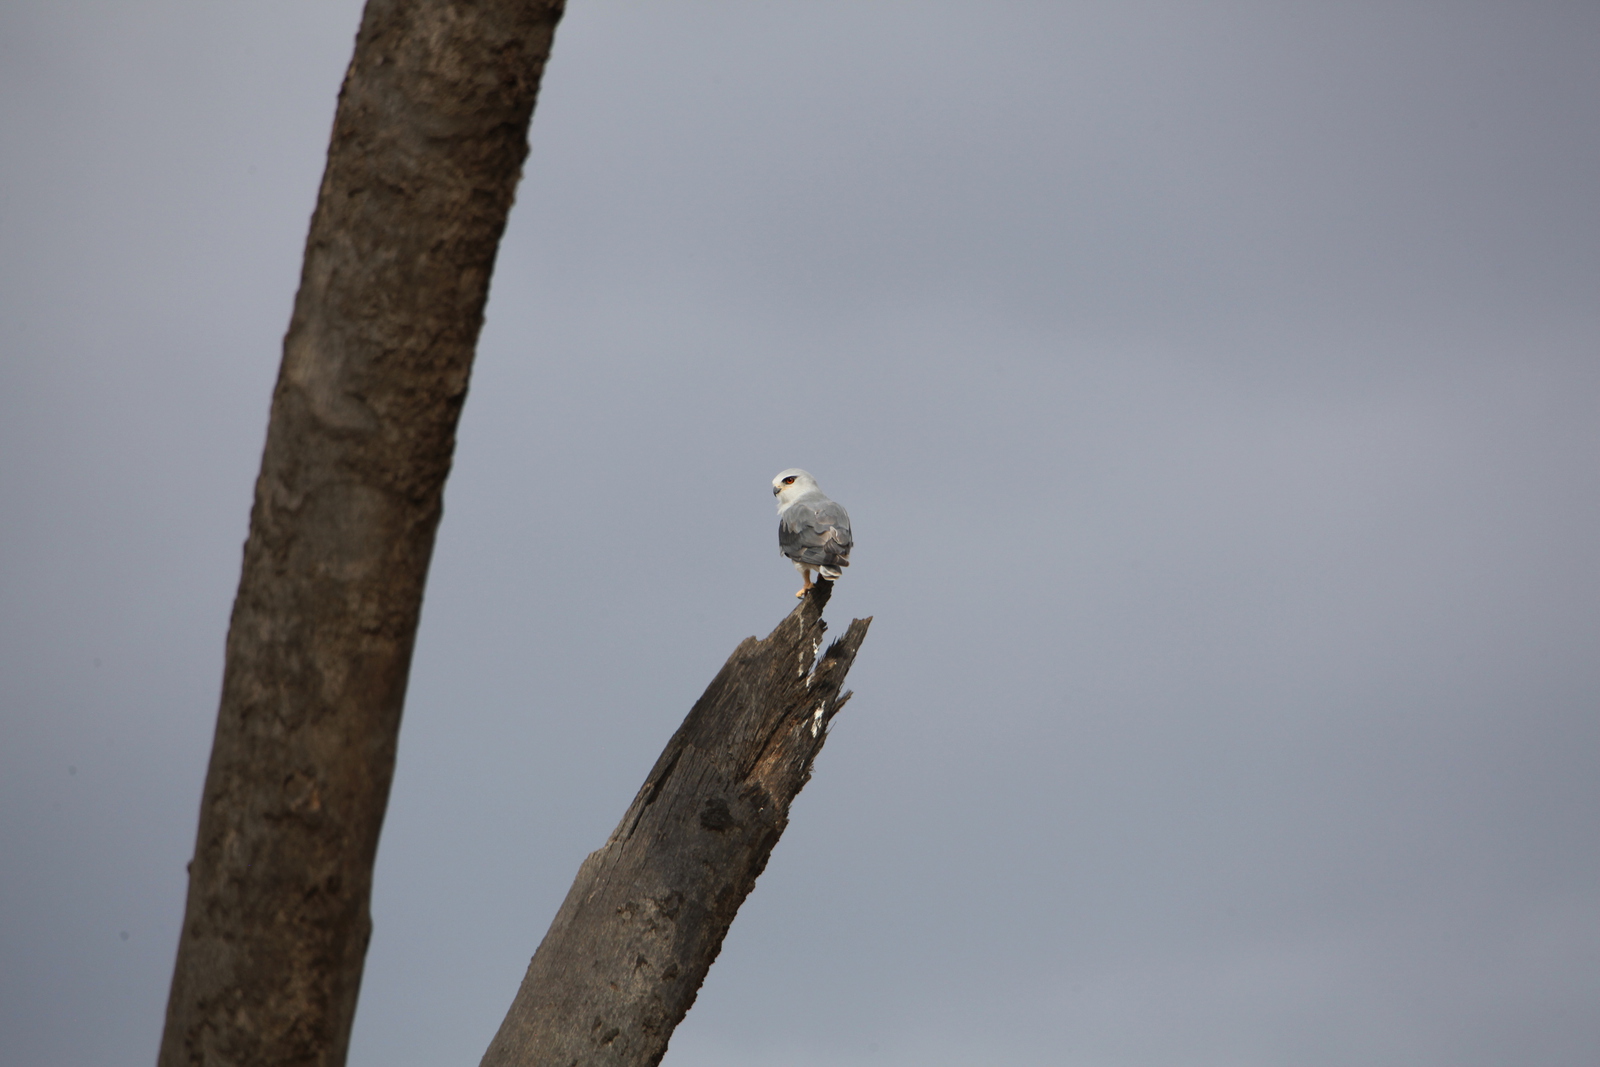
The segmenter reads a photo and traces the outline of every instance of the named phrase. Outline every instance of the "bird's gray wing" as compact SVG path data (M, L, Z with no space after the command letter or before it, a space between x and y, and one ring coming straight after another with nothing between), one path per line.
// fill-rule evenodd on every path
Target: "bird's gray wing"
M817 500L800 500L780 514L779 533L780 552L796 562L817 566L848 567L848 558L853 542L848 514L842 506L831 500L824 498Z

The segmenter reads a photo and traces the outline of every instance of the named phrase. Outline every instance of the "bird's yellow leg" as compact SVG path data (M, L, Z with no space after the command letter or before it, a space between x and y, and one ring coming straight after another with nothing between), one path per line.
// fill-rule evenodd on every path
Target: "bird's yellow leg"
M803 598L812 587L812 583L809 569L801 569L803 581L802 587L796 594L796 598Z

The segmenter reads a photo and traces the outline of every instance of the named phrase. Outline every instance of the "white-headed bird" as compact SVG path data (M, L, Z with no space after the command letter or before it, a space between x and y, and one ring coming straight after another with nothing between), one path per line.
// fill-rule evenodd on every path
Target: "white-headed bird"
M841 568L849 566L849 556L853 543L849 517L844 507L824 495L813 476L803 469L790 468L779 473L772 481L772 490L777 499L780 553L792 561L802 576L803 584L795 596L803 598L813 585L810 572L816 570L819 579L836 580L841 576Z

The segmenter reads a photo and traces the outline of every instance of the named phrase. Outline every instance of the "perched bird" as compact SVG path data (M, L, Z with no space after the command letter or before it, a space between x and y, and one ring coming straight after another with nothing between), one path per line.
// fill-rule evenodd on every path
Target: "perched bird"
M792 560L804 583L795 596L803 598L813 585L810 572L816 570L820 579L837 580L841 575L841 568L849 566L849 554L853 545L849 516L844 507L825 496L812 475L802 469L792 468L780 472L772 481L772 490L777 499L780 553Z

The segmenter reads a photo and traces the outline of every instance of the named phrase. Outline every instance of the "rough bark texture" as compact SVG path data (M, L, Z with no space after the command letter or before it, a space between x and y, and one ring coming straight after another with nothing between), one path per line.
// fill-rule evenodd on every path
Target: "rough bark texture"
M791 802L810 776L813 761L826 740L828 723L851 695L840 689L872 619L853 620L844 634L816 661L825 627L820 615L832 585L824 580L764 641L749 637L738 647L674 735L607 844L588 857L532 961L513 1004L481 1063L485 1067L632 1067L659 1063L672 1032L692 1004L732 921L786 826Z
M370 0L340 99L277 385L227 645L224 683L160 1057L161 1065L342 1065L368 941L371 869L391 781L401 709L424 585L493 262L527 150L527 128L562 3L536 0Z

